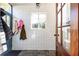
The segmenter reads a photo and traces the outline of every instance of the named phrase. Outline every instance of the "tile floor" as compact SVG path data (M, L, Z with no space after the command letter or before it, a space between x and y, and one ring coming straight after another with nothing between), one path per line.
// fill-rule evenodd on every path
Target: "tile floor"
M24 50L23 52L22 50L19 54L19 56L55 56L55 51L51 50Z

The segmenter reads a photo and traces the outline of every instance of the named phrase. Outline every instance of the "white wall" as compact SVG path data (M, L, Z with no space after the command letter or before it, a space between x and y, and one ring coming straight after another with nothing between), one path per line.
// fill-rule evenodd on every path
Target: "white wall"
M12 45L13 50L55 50L56 49L55 46L56 48L55 42L56 40L54 36L55 32L56 15L55 11L56 12L55 8L56 8L55 4L48 3L50 4L41 4L40 7L40 12L46 12L47 14L46 26L45 24L46 28L43 30L37 30L39 29L34 30L36 29L31 29L30 22L31 24L30 20L31 21L30 17L32 12L36 12L37 10L35 6L35 4L31 4L21 5L14 6L13 10L15 10L13 12L14 16L17 16L15 17L23 19L25 24L27 36L28 39L24 40L20 40L19 37L19 35L15 35L13 38Z

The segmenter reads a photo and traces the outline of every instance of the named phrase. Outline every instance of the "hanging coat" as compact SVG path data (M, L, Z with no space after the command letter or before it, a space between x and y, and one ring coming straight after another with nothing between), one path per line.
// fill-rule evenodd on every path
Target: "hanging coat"
M25 28L23 24L22 29L20 35L20 40L24 40L27 39L26 34Z
M18 24L18 29L22 29L23 24L23 20L21 19L19 20L17 26Z

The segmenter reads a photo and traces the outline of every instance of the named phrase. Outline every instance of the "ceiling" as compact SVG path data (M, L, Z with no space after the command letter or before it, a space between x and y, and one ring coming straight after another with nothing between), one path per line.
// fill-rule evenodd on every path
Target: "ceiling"
M20 5L24 6L22 5L28 5L26 6L31 5L35 5L37 3L11 3L11 5L16 6L22 6Z

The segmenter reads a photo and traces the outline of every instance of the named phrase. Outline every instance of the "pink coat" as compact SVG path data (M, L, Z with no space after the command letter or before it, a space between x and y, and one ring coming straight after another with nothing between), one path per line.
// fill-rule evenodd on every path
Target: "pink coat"
M18 29L22 29L22 27L24 24L23 25L23 20L19 20L18 23Z

